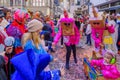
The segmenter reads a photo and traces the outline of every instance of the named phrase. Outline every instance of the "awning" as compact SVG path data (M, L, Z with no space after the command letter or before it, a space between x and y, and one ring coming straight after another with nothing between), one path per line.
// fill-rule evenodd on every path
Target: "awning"
M110 7L109 10L113 10L120 9L120 5L118 6Z
M111 10L113 10L120 9L120 5L118 6L114 6L109 8L99 9L99 11Z

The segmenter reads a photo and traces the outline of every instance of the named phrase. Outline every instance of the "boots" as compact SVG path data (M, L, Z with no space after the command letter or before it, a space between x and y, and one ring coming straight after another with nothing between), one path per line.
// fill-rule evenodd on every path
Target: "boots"
M70 56L66 56L66 69L70 70L69 69L69 62Z

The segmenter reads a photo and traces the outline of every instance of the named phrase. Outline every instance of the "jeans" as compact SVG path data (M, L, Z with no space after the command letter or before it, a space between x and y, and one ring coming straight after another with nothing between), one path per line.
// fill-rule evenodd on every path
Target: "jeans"
M88 34L87 36L87 40L86 44L87 44L91 45L91 34Z

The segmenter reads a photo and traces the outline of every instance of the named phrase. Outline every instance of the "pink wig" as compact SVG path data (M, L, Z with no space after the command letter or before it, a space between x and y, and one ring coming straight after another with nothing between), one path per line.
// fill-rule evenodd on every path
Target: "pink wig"
M23 22L26 17L26 20L29 16L28 13L22 10L19 9L15 11L14 15L14 19L20 22Z

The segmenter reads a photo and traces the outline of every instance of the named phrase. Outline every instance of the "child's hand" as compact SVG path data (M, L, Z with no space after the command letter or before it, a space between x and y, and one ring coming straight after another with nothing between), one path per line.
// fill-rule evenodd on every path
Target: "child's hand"
M11 47L6 47L5 52L6 50L7 55L8 54L12 53L13 49L13 46L9 46Z
M65 72L64 67L63 69L63 65L60 69L61 73L61 76L64 76Z

